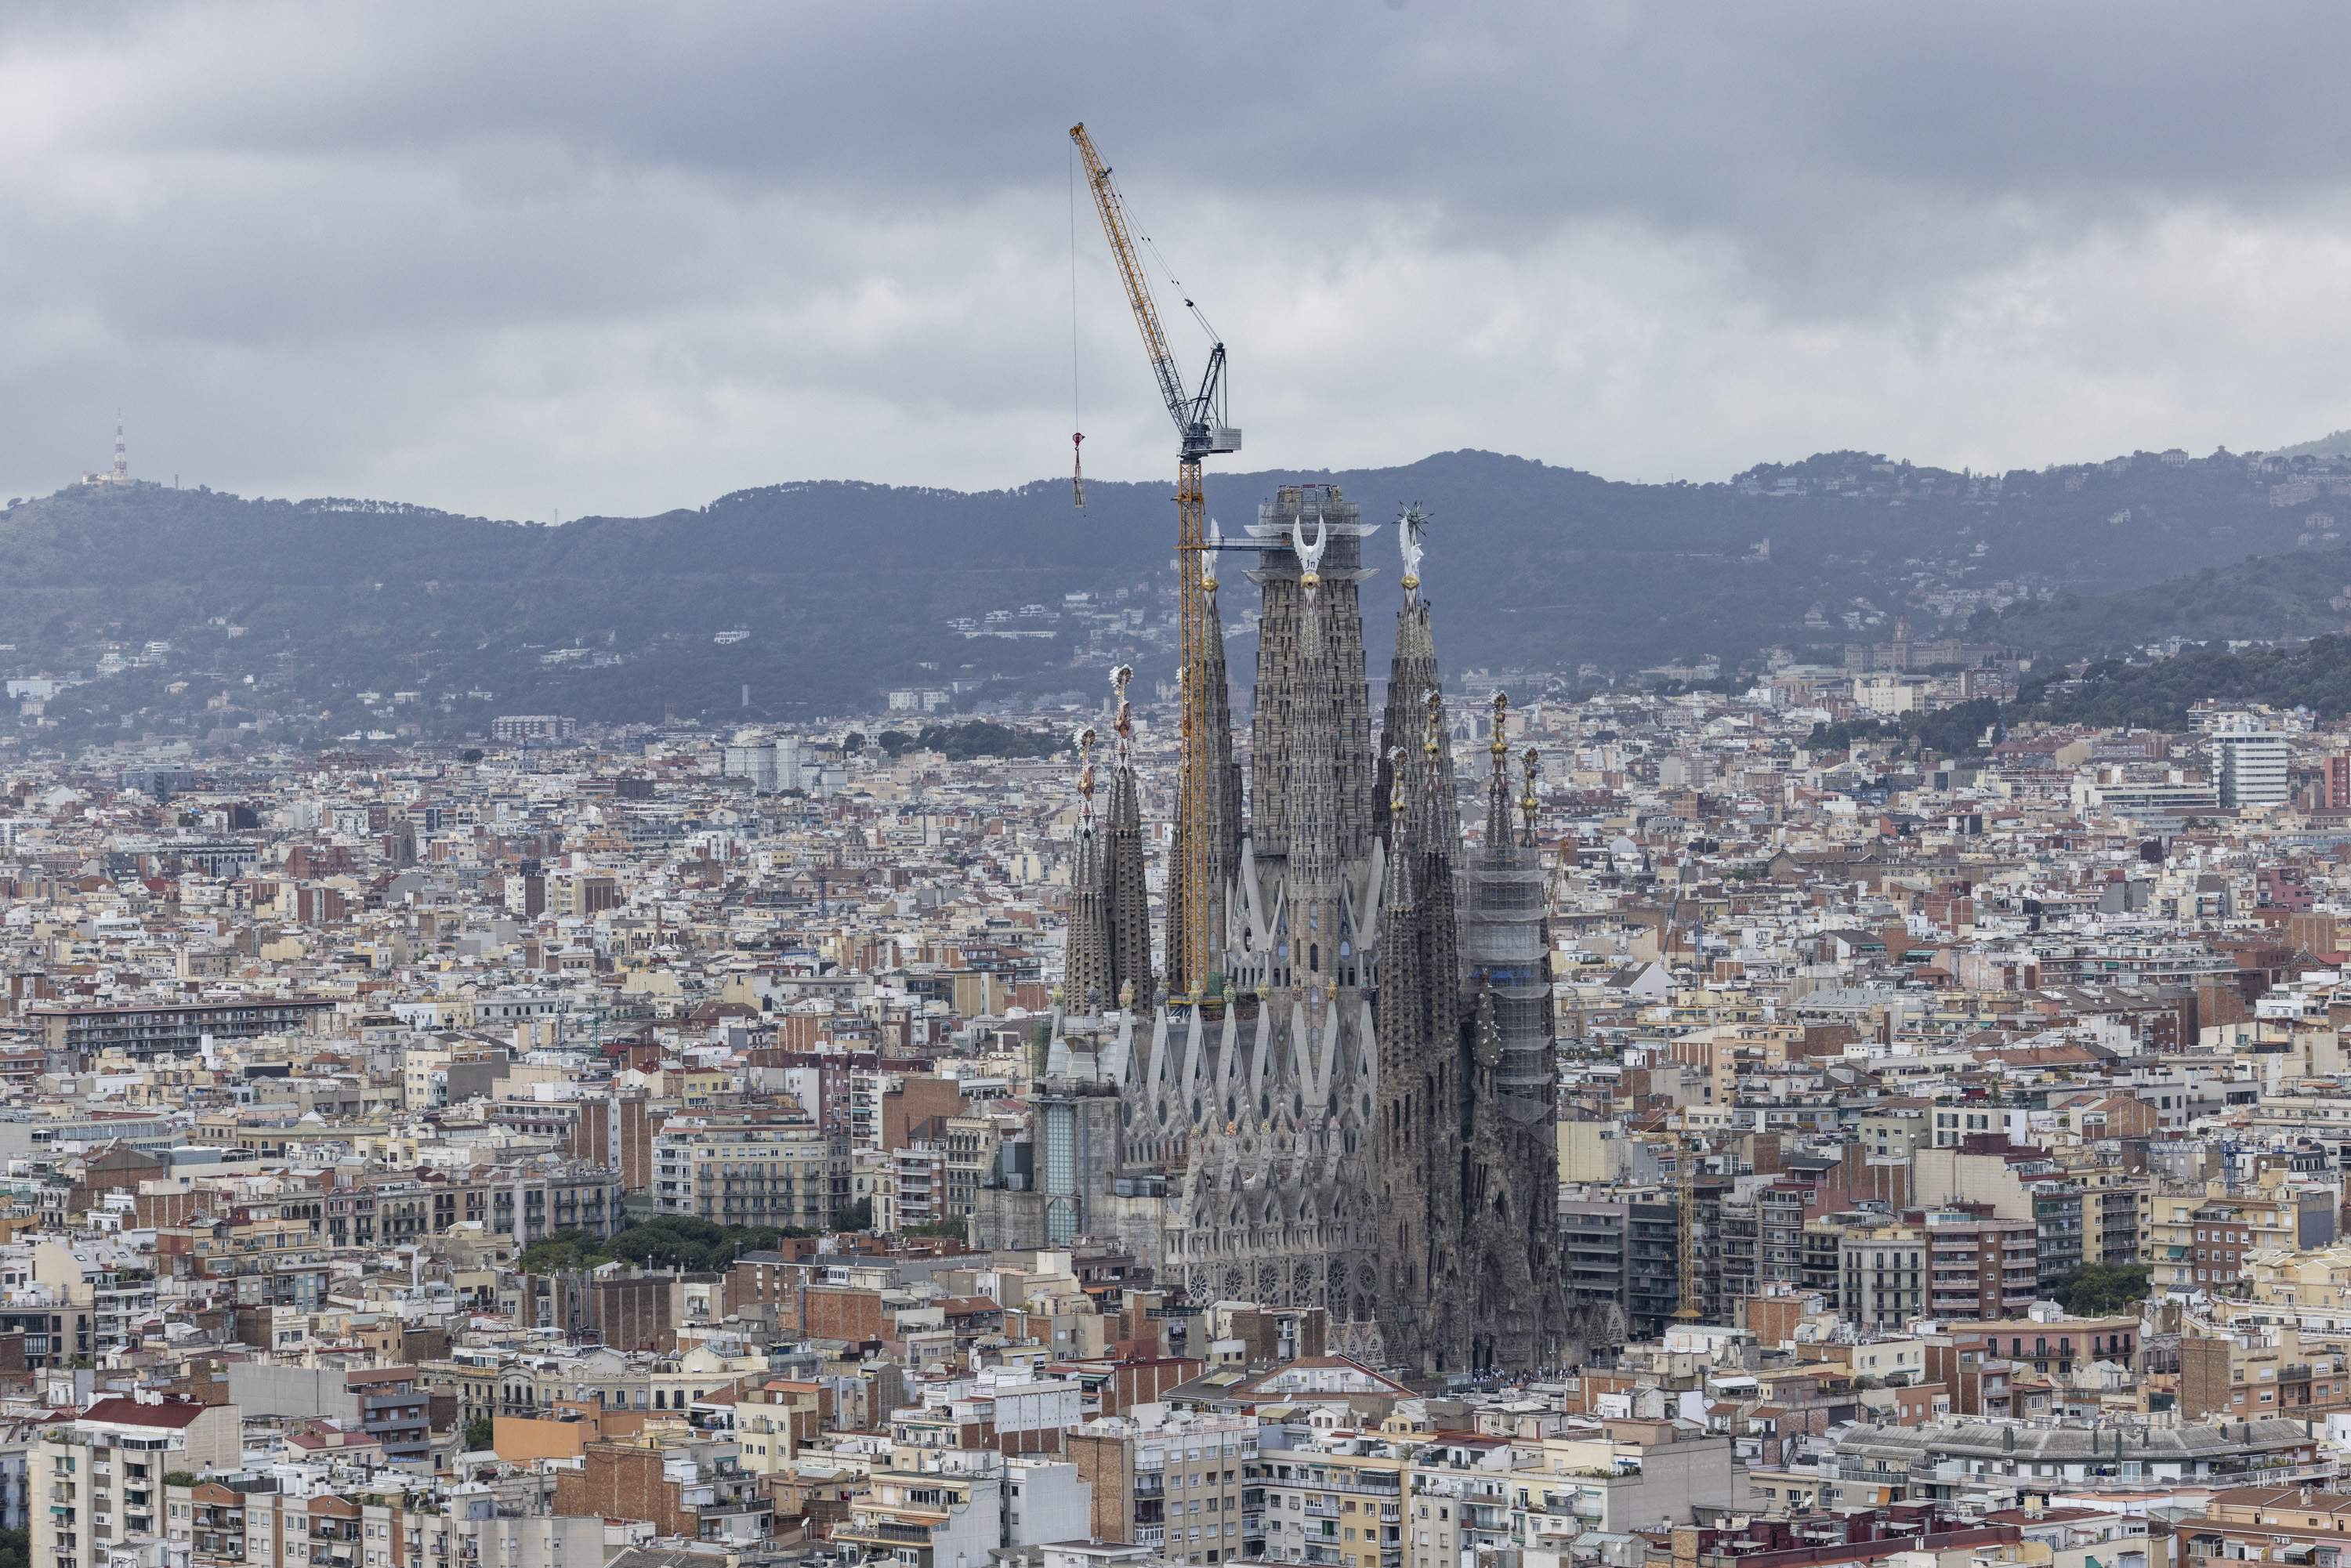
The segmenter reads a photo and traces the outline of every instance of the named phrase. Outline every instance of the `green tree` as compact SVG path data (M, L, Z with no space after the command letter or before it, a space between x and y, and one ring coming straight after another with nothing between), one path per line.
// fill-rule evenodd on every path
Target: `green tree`
M2150 1270L2147 1265L2147 1264L2089 1265L2073 1271L2058 1285L2058 1293L2068 1312L2080 1316L2109 1316L2126 1311L2147 1298L2150 1282Z
M527 1247L521 1255L520 1267L528 1273L541 1274L561 1270L586 1268L606 1260L595 1239L581 1230L569 1229L558 1232Z
M858 1199L843 1207L834 1215L831 1228L836 1231L863 1231L872 1229L873 1222L872 1204L870 1197Z
M814 1234L799 1228L730 1227L687 1216L666 1216L627 1228L601 1243L580 1230L561 1231L529 1246L522 1254L521 1268L531 1274L591 1267L615 1260L651 1270L677 1270L690 1272L724 1270L742 1253L771 1249L785 1237Z
M490 1449L494 1440L494 1422L491 1416L486 1414L474 1416L466 1424L464 1434L465 1451L477 1452ZM0 1563L0 1568L8 1568L5 1563Z
M959 1217L934 1221L924 1222L905 1228L902 1234L908 1237L930 1237L946 1238L959 1240L965 1239L967 1232L966 1221Z

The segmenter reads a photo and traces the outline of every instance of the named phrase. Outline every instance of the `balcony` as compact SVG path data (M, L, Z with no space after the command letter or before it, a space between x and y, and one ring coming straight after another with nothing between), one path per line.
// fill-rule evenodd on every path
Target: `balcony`
M875 1521L868 1523L853 1523L835 1531L835 1539L890 1545L930 1546L935 1537L929 1527L903 1524L887 1521Z

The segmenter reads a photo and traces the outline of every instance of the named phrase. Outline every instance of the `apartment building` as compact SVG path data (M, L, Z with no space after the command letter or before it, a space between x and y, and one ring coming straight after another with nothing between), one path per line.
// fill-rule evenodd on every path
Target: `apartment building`
M279 1568L297 1563L319 1568L594 1568L603 1555L601 1517L519 1514L486 1492L456 1498L438 1509L410 1507L381 1492L353 1496L282 1493L275 1479L225 1483L213 1479L167 1486L170 1544L185 1552L191 1568Z
M1917 1225L1892 1224L1842 1230L1836 1237L1836 1298L1841 1314L1860 1327L1897 1330L1927 1313L1929 1243L1927 1228Z
M1561 1254L1570 1304L1579 1307L1606 1304L1625 1305L1625 1256L1627 1208L1621 1200L1562 1199L1558 1204L1561 1231Z
M381 1444L387 1457L402 1463L426 1458L429 1448L429 1392L421 1372L413 1367L350 1368L340 1365L308 1366L246 1361L231 1364L225 1374L231 1397L244 1413L288 1418L321 1415L369 1434Z
M583 1446L580 1469L558 1474L552 1513L640 1519L652 1522L661 1533L703 1542L753 1542L768 1535L774 1507L762 1478L741 1469L737 1445L698 1431L657 1431L651 1427L633 1437L591 1440Z
M413 1178L394 1177L332 1191L315 1203L307 1217L314 1238L336 1246L399 1245L442 1234L459 1224L472 1223L522 1248L558 1231L575 1230L599 1237L611 1236L625 1225L624 1190L614 1168L601 1163L557 1158L533 1166L517 1164L494 1174L450 1179L436 1172Z
M2325 1247L2335 1239L2335 1206L2331 1192L2317 1184L2294 1181L2283 1169L2262 1170L2255 1190L2232 1194L2220 1182L2208 1183L2200 1193L2150 1192L2145 1201L2141 1260L2150 1264L2153 1285L2183 1292L2241 1280L2249 1256L2257 1251Z
M1207 1565L1253 1554L1262 1543L1262 1511L1249 1501L1257 1493L1249 1473L1259 1454L1259 1423L1254 1416L1207 1415L1150 1403L1130 1415L1101 1417L1068 1433L1064 1448L1092 1490L1092 1535L1099 1540L1147 1545L1168 1561Z
M97 1322L95 1288L86 1283L38 1281L18 1276L0 1283L0 1333L23 1333L26 1367L36 1371L94 1356Z
M2100 1361L2136 1370L2139 1360L2141 1321L2136 1314L2096 1318L2071 1318L2045 1305L2036 1307L2031 1316L1998 1321L1945 1322L1944 1334L1956 1346L1980 1348L1988 1356L2002 1357L2030 1367L2041 1376L2070 1379Z
M113 1552L164 1535L164 1483L167 1473L236 1468L240 1462L240 1414L235 1406L116 1397L99 1401L76 1417L42 1427L26 1458L32 1526L28 1560L43 1568L105 1568Z
M653 1195L661 1213L693 1216L727 1225L791 1227L820 1230L832 1218L836 1167L844 1164L831 1138L812 1120L783 1113L685 1115L672 1117L653 1138Z
M2082 1260L2085 1265L2119 1265L2139 1261L2141 1246L2139 1229L2146 1195L2150 1189L2150 1180L2142 1173L2131 1173L2113 1166L2101 1166L2075 1172L2082 1184Z
M867 1492L850 1500L849 1519L833 1529L832 1541L904 1568L971 1568L1004 1544L1005 1459L995 1451L950 1449L925 1453L899 1449L889 1468L873 1471Z
M337 1003L329 998L254 997L188 1002L87 1003L36 1003L26 1013L50 1051L92 1056L111 1050L137 1059L198 1054L206 1038L218 1041L245 1040L269 1035L309 1032L330 1017Z
M1982 1319L2022 1315L2039 1296L2038 1233L2033 1220L1997 1217L1984 1205L1965 1204L1921 1212L1928 1246L1928 1315L1938 1318Z
M1955 1418L1909 1427L1856 1424L1837 1437L1834 1454L1822 1464L1823 1478L1835 1482L1841 1507L1873 1507L1903 1500L1986 1506L2025 1490L2165 1494L2184 1487L2284 1486L2332 1473L2335 1461L2323 1451L2325 1441L2298 1420L2271 1419L2158 1427L2115 1425L2103 1428L2064 1424Z
M2243 808L2283 804L2290 796L2291 742L2287 735L2248 727L2230 727L2214 733L2210 737L2220 784L2220 803L2225 807Z
M1513 1449L1508 1440L1496 1437L1445 1433L1416 1448L1407 1469L1407 1556L1413 1567L1491 1561L1517 1545L1511 1505L1514 1494Z
M1071 1461L1048 1455L1017 1455L1005 1458L1001 1533L1006 1546L1017 1549L1086 1540L1090 1509L1089 1492Z
M1395 1442L1386 1437L1331 1433L1296 1448L1259 1448L1265 1528L1264 1562L1316 1563L1322 1568L1403 1568L1405 1557L1404 1482L1406 1459ZM1238 1515L1230 1520L1231 1534L1218 1540L1242 1540Z
M764 1475L779 1473L788 1469L803 1444L815 1440L821 1429L821 1417L826 1403L820 1383L771 1378L763 1382L747 1382L739 1387L734 1417L741 1466L745 1470Z
M2182 1333L2179 1346L2179 1405L2183 1419L2241 1419L2273 1416L2308 1419L2351 1408L2351 1368L2341 1344L2313 1337L2308 1343L2295 1327L2279 1327Z
M2178 1552L2174 1560L2184 1568L2207 1568L2215 1563L2262 1561L2325 1565L2341 1561L2346 1534L2351 1534L2351 1494L2305 1486L2287 1488L2271 1486L2237 1488L2212 1495L2197 1516L2180 1521L2177 1527Z
M1749 1499L1746 1472L1736 1461L1729 1437L1684 1437L1668 1419L1613 1421L1604 1438L1549 1438L1520 1446L1510 1481L1509 1538L1530 1552L1562 1550L1577 1534L1593 1531L1616 1532L1691 1523L1697 1508L1736 1508Z
M982 1113L948 1117L946 1121L945 1197L944 1218L967 1218L977 1210L980 1188L995 1166L1004 1126L998 1118Z
M948 1177L946 1144L941 1139L915 1138L882 1154L883 1175L875 1188L874 1218L877 1228L886 1231L901 1231L915 1226L931 1226L950 1217L947 1203ZM927 1126L939 1125L935 1118Z

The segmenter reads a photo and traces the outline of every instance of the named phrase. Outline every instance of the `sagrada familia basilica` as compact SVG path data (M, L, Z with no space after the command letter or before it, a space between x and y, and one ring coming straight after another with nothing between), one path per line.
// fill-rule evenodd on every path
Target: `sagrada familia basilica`
M1123 1245L1195 1306L1229 1300L1324 1311L1330 1348L1381 1366L1435 1375L1555 1365L1610 1331L1568 1312L1558 1266L1552 998L1532 756L1511 758L1497 698L1489 765L1460 805L1427 601L1420 595L1421 515L1399 522L1404 573L1384 706L1374 733L1363 630L1364 545L1377 531L1333 486L1283 486L1247 531L1261 609L1246 799L1228 708L1220 638L1210 653L1208 774L1204 893L1217 967L1167 986L1155 976L1141 799L1123 683L1100 811L1089 736L1065 966L1037 1109L1032 1171L984 1195L979 1239L999 1245L1065 1245L1086 1238Z

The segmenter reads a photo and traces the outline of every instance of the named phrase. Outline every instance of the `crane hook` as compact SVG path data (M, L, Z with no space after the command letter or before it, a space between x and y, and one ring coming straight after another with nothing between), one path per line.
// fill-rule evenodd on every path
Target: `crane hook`
M1081 432L1073 432L1073 507L1082 509L1085 506L1085 497L1082 476L1081 444L1084 437Z

